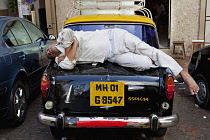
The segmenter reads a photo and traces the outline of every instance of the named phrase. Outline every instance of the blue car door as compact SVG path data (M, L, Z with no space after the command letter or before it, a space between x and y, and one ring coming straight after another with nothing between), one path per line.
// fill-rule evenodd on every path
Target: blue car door
M19 20L15 20L8 22L4 30L4 35L3 37L8 47L11 52L12 64L13 62L14 68L18 68L19 67L15 67L15 65L21 65L19 68L25 70L27 73L30 79L32 87L33 87L39 83L41 74L38 72L41 67L42 63L40 49L37 45L38 44L34 43L25 27L23 25L21 21Z
M34 42L39 49L40 51L40 58L42 61L40 63L41 67L44 67L51 61L46 57L45 52L46 48L51 44L54 42L52 40L48 40L45 34L38 28L33 24L31 22L27 21L23 21L23 22L27 29L31 37L33 42Z

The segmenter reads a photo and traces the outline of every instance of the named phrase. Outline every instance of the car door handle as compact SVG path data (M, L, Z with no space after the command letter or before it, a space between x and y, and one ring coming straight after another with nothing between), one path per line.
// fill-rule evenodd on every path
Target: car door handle
M8 64L12 64L12 59L9 53L4 53L6 54L3 54L4 61Z
M23 54L19 56L19 59L25 60L25 54Z

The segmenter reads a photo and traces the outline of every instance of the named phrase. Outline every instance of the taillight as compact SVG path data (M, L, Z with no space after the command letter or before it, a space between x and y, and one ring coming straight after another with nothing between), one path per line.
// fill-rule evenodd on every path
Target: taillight
M50 84L49 80L47 76L43 75L41 79L41 90L43 98L46 98L48 95Z
M168 77L166 80L166 91L167 97L169 100L173 98L174 94L174 87L175 89L174 78L172 77Z

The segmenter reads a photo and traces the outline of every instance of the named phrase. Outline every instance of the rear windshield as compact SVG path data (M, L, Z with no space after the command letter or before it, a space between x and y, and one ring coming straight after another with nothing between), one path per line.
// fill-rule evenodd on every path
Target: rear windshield
M138 37L142 40L147 43L151 46L156 47L154 48L159 48L159 44L158 40L157 35L153 27L148 25L136 25L126 24L128 25L122 24L124 25L118 24L99 24L89 25L91 24L85 25L80 25L76 24L78 25L72 25L66 26L66 28L70 28L75 31L92 31L106 29L120 28L126 30L134 35Z

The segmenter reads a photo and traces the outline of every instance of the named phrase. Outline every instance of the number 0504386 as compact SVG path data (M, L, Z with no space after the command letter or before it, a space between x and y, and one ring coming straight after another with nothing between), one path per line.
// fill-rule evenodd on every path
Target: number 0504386
M90 106L124 106L124 83L122 82L90 82Z

